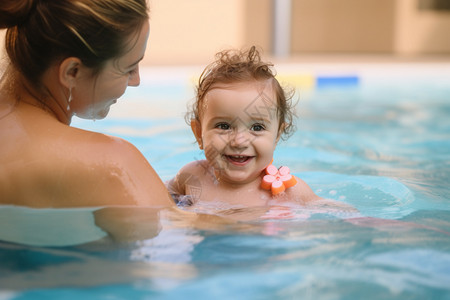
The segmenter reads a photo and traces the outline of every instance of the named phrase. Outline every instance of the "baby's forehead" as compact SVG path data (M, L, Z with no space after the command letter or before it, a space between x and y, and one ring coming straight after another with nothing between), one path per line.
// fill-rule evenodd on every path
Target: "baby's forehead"
M211 86L209 90L206 94L203 100L203 108L206 108L207 104L213 99L217 97L221 98L225 97L229 97L231 102L236 96L240 99L244 99L254 101L255 103L263 101L267 105L272 105L277 106L277 102L275 90L273 87L272 81L268 80L253 80L251 81L245 81L225 83L216 83Z
M223 114L227 113L231 115L239 115L243 114L252 118L265 119L271 119L276 118L277 105L276 96L273 90L271 83L266 80L264 81L255 81L248 82L241 82L221 84L215 84L206 95L201 109L203 112L210 111L216 113L219 111Z
M273 81L270 79L263 80L247 80L243 81L221 82L213 83L209 89L208 93L214 90L220 89L227 90L237 90L235 91L246 89L254 89L259 92L263 92L272 93L273 91Z

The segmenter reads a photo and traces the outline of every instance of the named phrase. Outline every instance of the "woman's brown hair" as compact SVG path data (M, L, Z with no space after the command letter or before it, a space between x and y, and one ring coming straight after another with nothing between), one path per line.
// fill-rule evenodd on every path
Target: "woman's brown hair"
M148 11L146 0L1 0L0 7L0 28L7 28L5 39L5 46L12 68L19 74L33 87L39 89L42 75L53 63L68 57L78 57L83 64L92 70L94 74L98 73L108 60L122 55L127 51L126 46L131 36L137 32L148 17Z

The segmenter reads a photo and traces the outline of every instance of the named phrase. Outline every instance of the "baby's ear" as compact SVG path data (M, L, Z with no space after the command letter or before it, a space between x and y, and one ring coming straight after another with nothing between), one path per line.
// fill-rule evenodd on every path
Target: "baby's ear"
M202 135L201 125L199 121L196 119L192 119L191 122L191 128L194 135L198 144L200 149L203 150Z

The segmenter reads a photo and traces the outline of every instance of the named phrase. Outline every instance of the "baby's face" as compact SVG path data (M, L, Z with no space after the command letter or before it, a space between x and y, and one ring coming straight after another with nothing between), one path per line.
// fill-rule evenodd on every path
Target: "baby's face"
M200 126L201 130L196 133L197 138L204 149L206 158L215 169L216 175L221 182L227 182L233 184L244 184L255 180L259 181L261 172L271 161L279 137L278 133L279 123L277 115L275 94L270 83L266 81L247 82L230 84L217 84L206 94L202 114Z

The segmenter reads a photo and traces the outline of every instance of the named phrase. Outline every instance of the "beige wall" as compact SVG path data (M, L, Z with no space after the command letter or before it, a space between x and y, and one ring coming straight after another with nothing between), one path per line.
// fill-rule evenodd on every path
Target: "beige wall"
M148 48L145 60L147 62L159 64L184 62L188 59L193 62L202 61L207 56L212 57L217 50L230 46L237 46L243 38L244 33L241 29L244 23L242 4L240 0L191 0L187 1L171 0L150 0L151 12L151 29Z
M418 0L292 0L293 5L292 14L292 45L291 49L293 53L324 52L345 52L356 53L360 52L406 54L418 54L443 53L450 54L450 11L419 10Z
M216 52L230 47L239 48L246 47L252 44L256 44L269 51L271 36L270 29L271 25L270 0L185 0L150 0L151 12L151 30L147 54L144 62L153 64L182 63L205 63L211 60Z
M292 0L291 50L293 55L308 53L380 53L403 54L426 54L431 53L450 54L450 12L440 12L418 9L418 0ZM265 54L270 54L272 49L272 28L273 0L149 0L151 11L151 29L149 43L144 63L153 65L166 64L204 64L210 62L216 52L230 47L237 48L247 47L254 44L263 47ZM3 44L2 36L5 31L0 31L0 40Z
M273 21L272 8L272 0L241 0L244 4L245 13L244 16L244 28L245 34L242 43L243 46L248 47L252 45L256 45L262 47L266 52L270 52L272 49L272 25Z
M162 64L182 64L207 63L213 59L215 53L226 48L241 48L256 45L262 47L266 52L270 52L271 34L271 0L149 0L151 14L150 23L150 36L147 51L143 63L155 65ZM1 51L3 51L3 42L2 35L4 31L0 31Z
M396 0L396 27L394 28L395 36L394 50L396 53L407 54L430 53L450 53L450 11L419 10L416 1L406 0Z
M388 0L293 0L292 21L292 44L291 49L294 53L317 52L391 52L393 48L394 1Z

